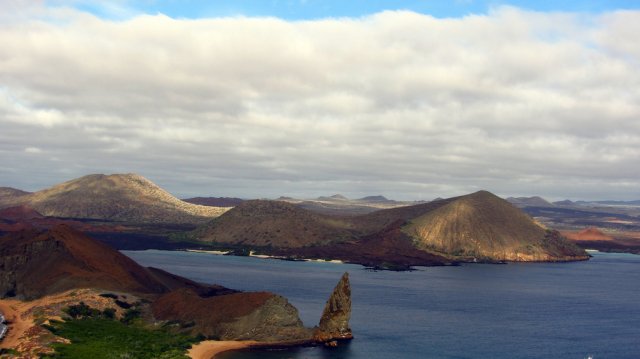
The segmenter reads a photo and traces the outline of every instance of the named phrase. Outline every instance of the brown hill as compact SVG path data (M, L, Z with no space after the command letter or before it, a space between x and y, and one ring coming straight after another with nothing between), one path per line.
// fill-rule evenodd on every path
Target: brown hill
M310 245L320 245L348 240L355 238L347 220L314 213L285 202L265 200L253 200L245 202L229 211L202 227L196 232L199 239L205 241L218 243L261 247L292 248L302 247Z
M218 338L222 340L249 340L272 341L310 340L312 331L304 327L298 315L298 311L283 297L267 292L251 292L207 297L203 297L188 289L178 289L159 297L152 305L153 314L155 318L162 320L177 320L191 325L188 330L192 333Z
M401 231L401 227L406 222L402 220L397 220L384 229L376 233L363 236L355 240L324 245L313 245L301 248L285 248L273 249L272 253L279 256L324 259L335 259L350 263L359 264L376 269L399 270L407 270L414 266L437 266L455 264L452 260L443 256L427 252L416 248L409 237Z
M532 206L537 207L553 207L553 204L538 196L531 197L510 197L506 199L510 203L520 208Z
M113 249L65 225L59 225L48 231L40 232L28 230L10 234L0 238L0 297L13 296L30 299L75 288L91 288L138 293L162 293L169 289L145 268Z
M200 223L221 214L227 209L195 205L179 200L150 181L143 177L135 174L118 174L108 175L96 174L86 176L63 183L44 190L16 197L11 200L3 202L3 207L19 205L27 205L33 208L45 216L107 220L146 223Z
M486 191L481 191L453 199L443 206L412 219L403 229L414 241L416 247L453 258L468 259L518 261L548 261L574 259L586 259L587 255L583 250L563 239L558 234L546 230L532 220L529 216L506 201Z
M197 232L200 239L218 243L257 249L276 255L310 258L331 258L377 267L402 268L412 265L437 265L460 261L547 261L588 259L584 251L562 238L557 232L549 231L536 223L524 212L485 190L470 195L434 201L417 205L393 208L358 216L328 216L303 210L287 203L272 201L249 201L231 210L213 221Z
M598 229L594 227L590 227L578 232L563 231L562 234L571 240L578 241L613 241L614 238L604 233Z
M4 206L6 202L7 203L13 203L17 198L30 194L30 192L28 192L21 190L9 187L0 187L0 206Z
M246 200L240 198L226 197L196 197L192 198L182 199L182 201L198 205L216 207L234 207L240 204Z
M204 296L234 293L237 292L217 285L203 285L156 268L144 268L126 256L106 245L66 225L58 225L47 231L28 229L0 237L0 297L14 297L31 299L72 289L91 288L139 294L159 294L182 288L186 288Z
M13 221L27 221L37 219L43 219L44 216L32 208L28 206L24 205L6 208L0 210L0 219L8 220Z
M103 224L94 224L86 221L65 219L53 217L46 217L30 207L25 205L19 205L21 206L11 207L0 210L0 232L17 232L26 229L49 229L59 225L66 225L80 231L96 233L105 232L119 232L128 228L121 225Z

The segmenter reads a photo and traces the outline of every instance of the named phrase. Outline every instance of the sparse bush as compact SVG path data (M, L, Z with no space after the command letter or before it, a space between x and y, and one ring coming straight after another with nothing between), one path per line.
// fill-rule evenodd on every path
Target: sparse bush
M131 324L133 321L141 316L141 314L140 310L133 308L126 310L121 320L121 322L127 324Z
M111 319L115 319L116 310L113 308L107 308L103 310L102 314L104 318Z
M75 319L79 318L92 317L97 317L102 313L98 310L90 307L83 302L81 302L76 305L72 305L62 310L66 313L66 314Z
M115 304L124 309L128 309L132 307L132 304L119 300L115 300Z
M106 298L116 299L119 297L115 294L111 293L104 293L100 294L100 296Z

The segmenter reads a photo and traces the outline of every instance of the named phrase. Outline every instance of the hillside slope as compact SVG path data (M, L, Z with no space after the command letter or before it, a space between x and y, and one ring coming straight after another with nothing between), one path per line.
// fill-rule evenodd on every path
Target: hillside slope
M560 237L558 233L549 231L533 221L529 216L506 201L486 191L481 191L457 198L443 206L412 219L403 229L414 241L417 248L456 258L467 259L518 261L547 261L586 258L584 251Z
M5 202L6 203L12 203L18 198L29 194L32 192L27 192L22 190L10 187L0 187L0 206L3 206Z
M27 230L0 237L0 297L10 296L31 299L76 288L92 288L139 293L162 293L169 289L155 278L149 271L132 260L107 246L65 225L59 225L48 231L42 232Z
M95 293L109 291L107 295L100 294L102 301L121 298L141 312L140 320L147 324L157 326L159 321L194 336L202 334L228 340L262 340L268 343L284 341L287 345L320 343L335 340L332 335L317 340L313 335L313 329L303 327L297 311L285 298L268 292L241 292L214 285L201 284L155 268L145 268L119 252L65 225L59 225L47 231L27 230L0 237L0 302L11 297L12 308L16 308L26 301L37 300L42 309L41 313L57 311L57 316L61 315L59 303L71 304L78 301L77 292L86 289ZM23 338L23 334L37 332L29 329L35 312L17 312L13 309L12 316L23 318L31 323L26 326L12 326L10 330L17 333L15 338ZM121 303L111 302L111 307L127 308ZM126 297L137 301L133 304Z
M481 191L469 195L439 200L421 204L387 209L359 216L329 216L307 211L287 203L275 201L248 201L212 221L195 232L200 240L262 250L273 254L294 257L339 259L371 266L403 267L409 265L435 265L461 261L551 261L580 260L589 258L585 252L562 237L558 232L546 230L521 210L502 199L486 191Z
M179 200L144 177L134 174L115 174L111 175L95 174L86 176L59 184L47 189L6 200L0 205L7 207L18 205L27 205L45 216L107 220L146 223L200 223L223 213L227 209L195 205Z
M282 201L259 200L253 200L245 202L229 211L202 227L196 232L199 239L203 241L219 243L262 247L293 248L344 241L355 238L349 222L345 219L317 214Z

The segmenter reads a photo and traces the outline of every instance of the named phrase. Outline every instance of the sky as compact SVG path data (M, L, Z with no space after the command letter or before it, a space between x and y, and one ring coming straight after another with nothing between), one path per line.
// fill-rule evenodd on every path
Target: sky
M640 199L640 40L640 1L316 1L196 1L0 0L0 185L34 191L91 173L140 173L177 196L233 196L245 198L274 198L282 195L304 198L340 193L352 198L381 194L393 199L412 200L454 196L485 189L502 196L541 196L551 200Z

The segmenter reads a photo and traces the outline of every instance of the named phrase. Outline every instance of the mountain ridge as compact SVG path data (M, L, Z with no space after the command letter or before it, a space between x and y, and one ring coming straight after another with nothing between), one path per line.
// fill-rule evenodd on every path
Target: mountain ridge
M447 264L453 261L533 261L580 260L588 258L585 252L565 240L556 232L548 231L521 210L487 191L480 191L472 194L414 205L381 210L358 216L333 216L316 213L278 201L248 201L213 220L196 232L196 237L203 241L253 248L268 253L290 256L333 258L374 266L384 263L395 265ZM371 246L378 246L386 250L375 250Z
M11 198L1 198L0 203L0 208L10 207L20 205L28 205L47 217L75 218L148 223L160 222L179 223L198 223L221 214L227 209L215 207L200 206L181 201L149 180L136 173L107 175L101 174L93 174L70 180L39 191Z

